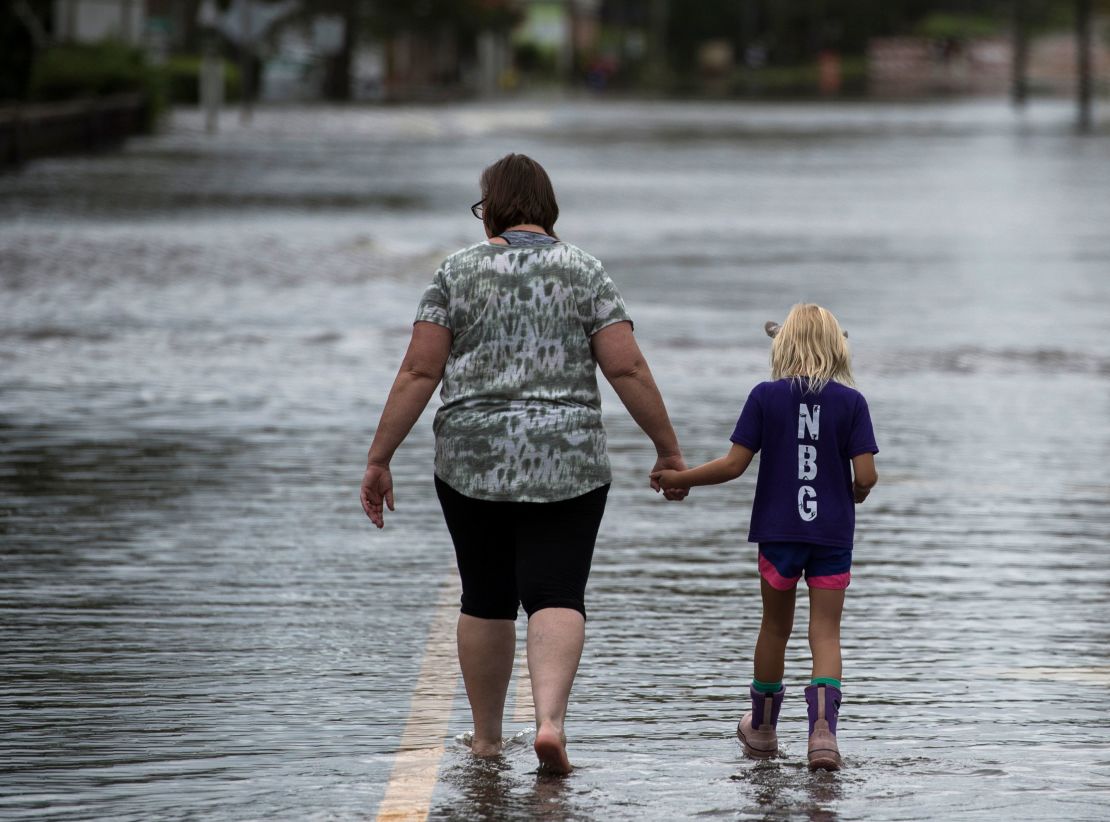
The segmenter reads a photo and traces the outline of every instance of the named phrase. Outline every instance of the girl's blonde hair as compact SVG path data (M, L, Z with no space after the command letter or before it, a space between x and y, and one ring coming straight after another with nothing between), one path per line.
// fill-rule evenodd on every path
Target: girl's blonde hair
M773 338L771 352L772 379L792 378L800 382L807 377L809 391L819 393L829 381L834 381L850 386L854 385L846 335L834 315L826 309L815 304L795 304Z

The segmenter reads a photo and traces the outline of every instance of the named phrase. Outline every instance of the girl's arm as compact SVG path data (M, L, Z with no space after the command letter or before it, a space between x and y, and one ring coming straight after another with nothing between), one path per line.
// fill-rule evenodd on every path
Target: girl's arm
M854 501L858 504L864 502L870 491L877 482L878 477L873 454L868 452L852 457L852 463L854 479L853 488Z
M727 455L694 468L682 471L670 470L655 471L650 475L664 489L685 489L695 486L718 484L732 480L742 475L749 465L754 456L754 452L748 448L734 443Z

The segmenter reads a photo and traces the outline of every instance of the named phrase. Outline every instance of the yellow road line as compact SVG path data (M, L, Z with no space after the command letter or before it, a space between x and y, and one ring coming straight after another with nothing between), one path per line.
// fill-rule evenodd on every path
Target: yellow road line
M1006 679L1043 680L1106 686L1110 684L1110 666L1064 666L1060 667L1034 667L1003 669L979 669L997 677Z
M413 692L409 718L403 733L385 796L378 810L377 822L422 822L427 818L438 775L438 766L445 749L444 740L447 735L459 672L455 638L459 604L459 589L455 576L442 589L429 633L419 677Z

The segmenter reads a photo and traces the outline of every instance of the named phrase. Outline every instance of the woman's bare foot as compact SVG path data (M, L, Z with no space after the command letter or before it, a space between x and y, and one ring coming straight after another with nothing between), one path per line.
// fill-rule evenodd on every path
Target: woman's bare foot
M482 740L472 739L470 746L472 753L476 756L484 758L499 756L502 752L503 744L503 740Z
M548 773L559 774L569 774L573 768L566 753L566 738L564 733L551 725L543 725L537 730L534 748L542 769Z

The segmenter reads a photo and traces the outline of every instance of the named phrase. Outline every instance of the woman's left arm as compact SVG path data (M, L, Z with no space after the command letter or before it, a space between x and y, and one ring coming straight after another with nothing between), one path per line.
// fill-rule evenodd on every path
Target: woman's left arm
M684 470L686 466L662 398L646 361L635 340L630 321L622 321L607 326L594 333L591 339L591 346L598 365L635 421L654 443L657 451L657 459L652 471L667 469ZM665 496L668 500L681 501L687 494L687 489L667 489ZM650 483L653 490L660 491L654 478Z
M414 324L411 341L389 394L368 453L367 466L361 485L360 496L363 509L369 518L380 530L384 525L383 501L390 511L395 510L390 465L394 452L405 438L424 410L441 379L450 353L453 337L451 330L435 323L419 321Z

